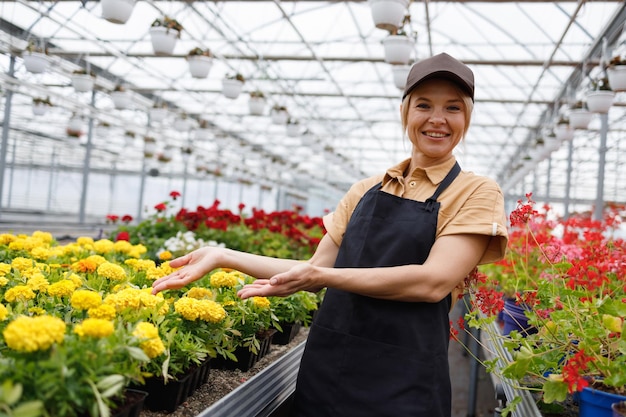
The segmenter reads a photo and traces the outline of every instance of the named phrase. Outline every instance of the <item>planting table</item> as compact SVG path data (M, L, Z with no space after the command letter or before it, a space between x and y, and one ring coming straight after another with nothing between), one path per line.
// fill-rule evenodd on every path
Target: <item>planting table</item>
M294 391L301 357L304 351L305 341L301 343L240 386L200 413L197 417L282 417L287 415L288 407Z

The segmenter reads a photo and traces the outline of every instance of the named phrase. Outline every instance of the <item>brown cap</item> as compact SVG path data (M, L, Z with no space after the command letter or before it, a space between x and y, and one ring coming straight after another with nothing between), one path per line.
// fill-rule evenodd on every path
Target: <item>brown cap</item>
M461 87L474 101L474 75L469 67L456 59L445 53L441 53L432 57L421 60L415 63L410 70L402 98L403 99L420 83L428 79L435 78L444 78L454 82Z

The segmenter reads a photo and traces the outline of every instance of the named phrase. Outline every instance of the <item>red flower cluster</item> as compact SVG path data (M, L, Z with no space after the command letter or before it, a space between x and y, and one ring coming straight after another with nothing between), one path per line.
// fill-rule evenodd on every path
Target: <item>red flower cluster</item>
M562 373L564 381L568 384L568 390L570 394L581 390L590 385L587 379L581 376L588 368L588 363L593 361L593 357L587 356L584 351L584 349L581 349L568 359L566 363L563 367L563 371Z

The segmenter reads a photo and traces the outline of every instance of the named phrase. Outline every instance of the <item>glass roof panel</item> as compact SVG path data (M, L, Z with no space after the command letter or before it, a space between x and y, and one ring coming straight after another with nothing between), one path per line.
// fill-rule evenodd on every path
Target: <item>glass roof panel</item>
M304 175L319 182L314 188L329 187L328 196L343 192L352 181L378 173L408 156L411 148L401 133L399 111L401 91L394 83L393 66L385 62L383 41L390 33L375 27L367 1L138 1L127 24L114 24L103 19L100 3L68 0L29 2L25 0L0 2L0 61L5 89L13 92L11 128L14 133L16 161L44 164L54 156L58 163L78 167L77 148L85 149L86 136L75 142L66 138L66 124L74 112L94 121L94 127L103 121L112 125L109 141L95 135L93 167L107 171L114 161L118 169L141 170L144 164L142 136L148 132L176 150L175 161L181 161L180 148L192 144L202 150L210 162L228 165L236 171L251 151L267 162L268 169L258 175L259 182L276 180L275 172L291 162L296 182ZM588 130L577 130L573 141L525 168L523 157L529 154L537 139L551 130L570 102L583 96L591 78L601 73L600 62L617 45L624 25L625 5L620 1L499 2L457 1L411 2L408 28L416 37L412 60L445 51L467 63L476 75L476 103L470 131L457 153L463 168L497 179L512 200L533 188L546 199L592 203L598 181L600 116L595 115ZM626 158L619 142L625 131L624 93L619 93L609 114L606 163L606 199L624 200L625 191L616 180ZM163 14L177 19L185 27L171 57L154 55L149 30L153 21ZM25 70L22 57L28 41L48 45L52 66L42 75ZM209 48L214 57L208 78L192 78L185 55L194 47ZM71 71L87 67L98 72L95 96L72 90ZM289 137L284 126L272 123L270 108L281 104L300 125L299 137ZM234 100L222 95L222 78L237 72L246 78L242 93ZM127 110L116 110L109 93L120 83L132 94L133 106ZM33 117L31 98L47 94L56 105L42 120ZM260 89L268 102L262 116L249 115L248 93ZM171 129L174 119L184 113L194 122L192 132ZM150 118L152 105L165 102L170 110L167 118ZM209 123L210 135L192 142L201 119ZM47 154L32 151L37 139L50 144ZM182 174L183 163L167 166L171 175ZM133 142L124 141L125 130L138 132ZM575 144L570 171L568 145ZM571 172L569 192L564 178ZM13 76L10 56L16 56ZM314 140L302 138L306 130Z

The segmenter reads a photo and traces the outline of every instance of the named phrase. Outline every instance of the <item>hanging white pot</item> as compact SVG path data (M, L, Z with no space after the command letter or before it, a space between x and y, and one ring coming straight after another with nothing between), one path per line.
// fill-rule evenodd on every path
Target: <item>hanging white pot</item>
M392 68L393 80L396 87L401 90L404 90L406 83L409 71L410 71L411 67L410 65L393 65Z
M88 92L92 91L95 83L95 79L92 75L86 74L73 74L71 77L71 81L74 88L78 92Z
M391 31L400 27L401 26L409 4L409 0L369 0L368 2L370 6L373 20L376 27L380 29Z
M222 81L222 92L225 97L232 99L236 99L241 92L244 84L242 81L236 79L224 78Z
M572 128L577 129L587 129L588 126L593 116L592 112L586 109L571 109L568 116L569 118L569 123Z
M210 71L213 62L213 58L211 57L200 55L195 55L189 56L187 58L189 66L189 70L192 76L192 77L201 79L207 77Z
M568 124L561 123L556 125L554 132L558 141L563 142L568 141L572 139L574 135L574 128L573 128Z
M607 68L607 74L609 82L611 89L616 92L626 91L626 65L615 65Z
M212 137L212 133L211 129L207 128L199 128L195 130L193 134L196 141L209 141Z
M70 118L66 130L68 136L75 137L79 137L82 135L83 125L83 119L77 116L74 116Z
M609 110L613 102L615 96L615 92L610 90L596 90L587 92L586 98L587 106L590 111L594 113L608 113Z
M385 62L396 65L408 65L410 59L414 44L413 40L407 36L401 35L389 35L382 41L384 49L385 58Z
M157 144L155 139L152 137L148 136L144 137L144 157L147 158L152 158L156 152L157 148Z
M153 48L155 54L160 55L171 55L175 48L180 33L178 30L160 26L153 26L149 31Z
M278 125L282 125L286 124L289 117L288 112L285 110L272 110L271 115L271 122L274 124Z
M161 107L152 107L149 111L151 121L157 123L161 123L167 118L169 111L167 108Z
M300 134L300 127L298 123L288 123L286 126L286 132L288 137L298 137Z
M191 129L191 124L190 120L185 117L178 117L174 120L173 125L173 127L175 131L182 132L187 132Z
M45 72L48 68L50 62L49 58L46 54L39 52L26 52L23 56L24 64L27 70L32 73L41 73Z
M126 109L130 109L132 106L132 99L128 92L124 91L114 91L109 94L112 100L115 108L121 110Z
M102 18L110 22L117 24L122 24L126 23L133 11L136 1L134 0L100 0L102 11Z
M263 115L266 103L265 99L262 97L254 97L250 96L248 104L249 106L249 111L251 115Z
M47 112L50 107L49 105L41 103L33 103L32 110L34 115L39 116L43 116Z

